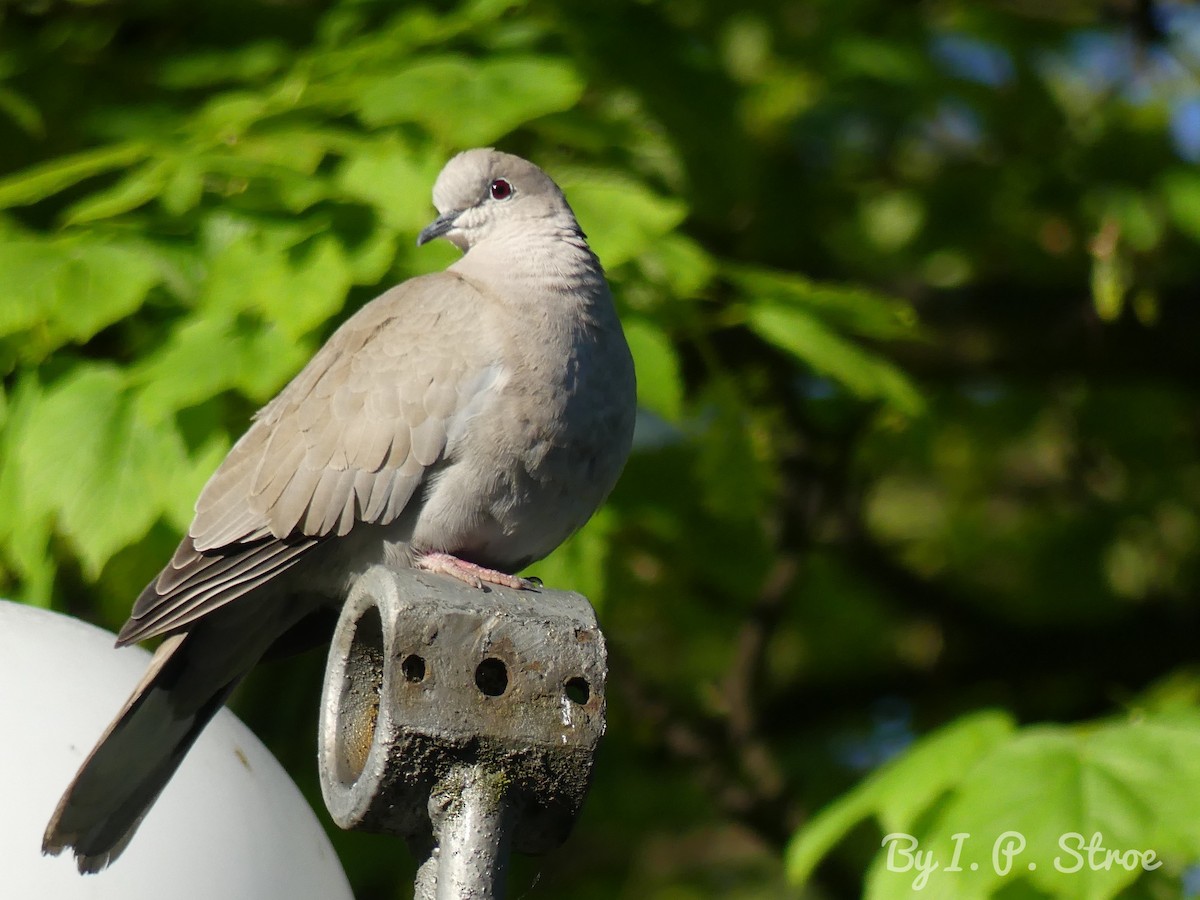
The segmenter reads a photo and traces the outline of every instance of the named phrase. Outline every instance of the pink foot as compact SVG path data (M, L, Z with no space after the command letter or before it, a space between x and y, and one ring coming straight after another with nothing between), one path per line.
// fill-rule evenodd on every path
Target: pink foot
M484 588L486 584L494 584L516 589L529 589L535 587L535 582L462 560L448 553L435 552L422 555L415 560L414 565L418 569L447 575L480 589Z

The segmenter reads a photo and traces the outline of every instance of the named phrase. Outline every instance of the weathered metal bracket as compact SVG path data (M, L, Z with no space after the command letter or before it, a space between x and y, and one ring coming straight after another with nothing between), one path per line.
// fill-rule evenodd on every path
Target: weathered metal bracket
M605 728L606 650L591 605L579 594L546 590L477 589L450 579L413 570L375 566L353 584L335 631L326 668L319 735L319 769L324 799L338 826L404 836L422 861L416 881L416 900L502 898L509 851L540 854L558 847L568 835L588 789L596 748Z

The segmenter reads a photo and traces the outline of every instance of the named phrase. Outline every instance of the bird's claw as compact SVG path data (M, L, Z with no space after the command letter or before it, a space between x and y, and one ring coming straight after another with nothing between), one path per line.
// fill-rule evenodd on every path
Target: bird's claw
M542 585L541 579L527 579L466 561L447 553L436 552L423 554L415 560L414 565L418 569L447 575L481 590L487 590L487 585L497 585L520 590L533 589Z

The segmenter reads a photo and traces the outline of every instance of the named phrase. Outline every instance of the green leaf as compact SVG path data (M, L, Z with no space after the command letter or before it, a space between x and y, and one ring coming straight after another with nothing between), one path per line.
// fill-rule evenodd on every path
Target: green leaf
M377 284L388 272L398 253L397 234L391 229L384 226L375 229L359 244L348 249L348 260L353 281L357 284L372 285Z
M197 206L202 198L204 190L204 170L195 160L185 159L180 161L170 173L161 191L160 202L168 214L178 217Z
M860 208L860 219L864 233L873 244L884 252L895 252L907 245L918 235L925 221L925 210L920 196L912 191L901 190L871 195L863 199Z
M435 216L430 199L430 189L445 160L433 149L418 153L395 141L389 140L350 154L337 173L336 184L346 195L367 203L376 209L381 221L394 230L416 234Z
M715 517L740 527L761 528L769 498L774 494L777 475L766 450L766 430L741 391L739 384L731 379L719 379L710 384L707 391L696 399L695 406L704 412L699 422L704 428L694 439L698 452L696 459L696 482L705 486L702 502Z
M1200 174L1190 169L1185 170L1179 169L1170 172L1163 177L1161 188L1170 217L1178 229L1194 240L1200 243Z
M279 40L264 40L246 46L228 50L209 52L194 52L182 57L168 57L157 78L164 86L179 89L207 87L230 82L257 82L273 74L284 65L289 52Z
M1115 253L1094 257L1090 279L1093 304L1099 318L1107 322L1115 321L1121 314L1130 285L1130 278L1127 265L1123 259Z
M26 133L38 137L44 136L45 130L45 122L38 108L24 96L8 87L0 85L0 112L4 113Z
M99 331L137 309L148 291L165 277L164 265L149 245L70 237L44 240L21 238L0 241L0 270L5 303L0 304L0 337L40 326L45 330L40 338L52 347L67 341L84 342Z
M49 606L56 566L49 552L52 517L50 509L33 507L27 500L28 489L18 462L31 410L41 401L41 391L35 377L27 375L19 379L15 389L5 400L3 421L0 425L0 558L4 566L21 579L20 599L42 606Z
M180 535L186 532L194 517L196 499L209 479L230 451L231 443L224 434L213 434L192 454L186 462L169 472L165 481L163 502L165 519Z
M994 749L968 770L928 826L909 829L923 846L945 862L955 834L966 834L960 861L963 872L932 872L921 896L944 898L990 897L1020 881L1061 900L1101 900L1117 896L1143 873L1139 865L1131 871L1120 865L1089 864L1085 846L1096 834L1106 849L1150 851L1177 871L1200 855L1200 834L1194 826L1194 811L1200 803L1200 713L1195 711L1125 719L1096 726L1028 728ZM874 900L911 896L914 873L891 871L882 852L870 869L865 896ZM997 870L992 851L1008 835L1018 850L1009 875Z
M64 222L69 225L81 224L122 214L147 203L159 195L167 182L169 167L160 161L139 167L111 187L96 193L72 205L64 215Z
M138 399L148 417L164 419L179 411L198 404L238 385L247 361L245 357L246 343L238 339L232 320L213 316L194 316L181 323L156 352L139 362L130 372L130 382L139 388ZM274 361L266 356L261 362L270 366Z
M54 280L55 319L68 337L79 342L85 341L104 328L136 310L149 290L162 279L162 271L157 261L144 246L97 243L64 247L67 251L60 260Z
M247 91L231 91L213 96L192 119L191 124L196 134L231 145L241 140L244 133L259 121L271 115L272 111L267 100L258 93Z
M1151 202L1151 196L1140 191L1121 188L1109 188L1099 192L1103 217L1111 217L1119 226L1121 242L1142 253L1150 252L1161 242L1164 225L1163 215L1159 205Z
M261 329L253 329L246 335L247 347L244 353L245 362L237 386L250 399L257 403L265 403L279 391L291 377L303 367L313 355L316 349L315 343L310 339L298 340L292 338L282 330L273 326ZM270 360L270 364L264 364L264 360Z
M541 579L548 588L575 591L583 594L597 607L601 606L607 587L606 567L611 539L617 520L612 511L606 507L600 509L583 528L572 536L545 559L530 566L525 572L526 576L533 575Z
M202 297L203 304L211 313L227 318L244 311L268 319L271 325L293 340L300 338L325 321L342 307L352 279L350 264L336 239L325 235L300 246L291 244L304 236L289 229L263 228L247 232L239 239L230 241L215 255Z
M525 122L573 107L583 94L584 83L572 64L543 56L511 56L477 61L453 54L421 60L398 73L376 80L356 98L361 119L372 127L408 123L420 123L445 146L468 147L489 144Z
M125 389L125 379L114 368L83 364L47 391L32 411L15 459L26 488L26 510L35 516L53 512L59 530L77 551L87 578L96 579L105 563L118 551L143 536L163 511L175 473L188 462L182 441L170 421L147 421Z
M915 743L909 750L871 775L858 786L821 811L794 836L786 851L785 864L789 880L794 884L804 884L823 857L860 822L872 815L876 815L887 833L914 829L919 817L947 791L958 784L978 760L1013 734L1015 726L1010 716L999 711L982 711L965 717Z
M98 174L130 165L147 156L147 148L141 142L129 142L59 158L51 162L36 166L12 176L0 180L0 208L23 205L37 202L79 182Z
M706 288L718 271L716 262L698 242L678 232L671 232L660 236L650 244L638 258L643 272L650 280L661 283L678 299L693 297Z
M833 48L833 57L837 64L849 73L901 85L917 82L928 70L927 55L903 44L855 34L838 40Z
M556 175L592 245L605 268L613 269L645 252L653 252L657 241L674 230L685 218L688 207L681 201L660 196L638 182L610 172L594 172L566 169Z
M840 330L880 340L915 337L917 333L917 317L911 306L903 301L873 292L863 287L820 283L794 273L741 266L728 266L723 270L726 277L754 302L766 302L779 306L797 306L816 315L823 321L835 326Z
M309 176L314 174L329 150L328 135L305 128L288 128L244 137L235 145L238 156L272 167Z
M137 388L137 401L142 414L152 422L167 419L179 411L197 405L227 390L237 389L255 401L262 401L277 391L307 360L310 349L305 343L295 341L273 326L261 323L254 325L215 315L197 315L182 322L159 349L129 370L130 384Z
M679 422L682 414L683 385L677 353L663 330L644 318L627 316L623 324L626 337L634 357L637 375L639 405L652 411L670 422Z
M352 281L350 265L340 243L334 237L326 235L307 243L302 249L302 253L289 256L281 284L260 288L260 307L288 338L298 340L326 321L343 306Z
M750 327L766 340L792 354L815 371L838 382L862 399L883 400L900 412L911 415L919 413L923 408L922 396L903 372L886 360L863 349L834 332L805 310L760 302L751 308L749 318Z

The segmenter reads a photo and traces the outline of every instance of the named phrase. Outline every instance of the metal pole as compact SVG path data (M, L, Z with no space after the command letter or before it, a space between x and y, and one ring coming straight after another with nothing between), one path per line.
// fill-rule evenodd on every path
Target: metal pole
M437 900L490 900L504 896L513 817L506 778L479 765L456 768L438 786L430 797L429 810L434 829L437 851L431 896Z

